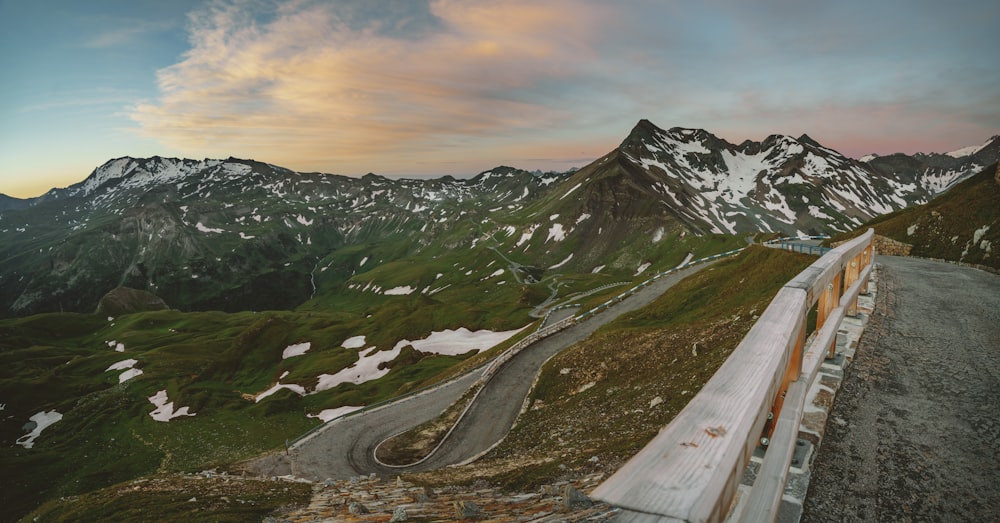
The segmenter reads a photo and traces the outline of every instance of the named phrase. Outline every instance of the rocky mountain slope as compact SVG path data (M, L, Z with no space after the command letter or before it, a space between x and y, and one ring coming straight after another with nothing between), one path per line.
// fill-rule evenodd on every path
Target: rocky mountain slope
M982 169L976 174L952 186L948 192L923 205L915 206L877 218L868 223L864 228L873 227L878 234L909 246L911 255L961 262L1000 270L1000 167L996 163ZM844 235L833 240L845 239L851 235Z
M946 153L918 153L914 155L897 154L882 156L871 155L861 158L876 170L887 175L893 176L917 184L932 196L943 193L985 167L1000 160L1000 135L996 135L980 145L966 147Z

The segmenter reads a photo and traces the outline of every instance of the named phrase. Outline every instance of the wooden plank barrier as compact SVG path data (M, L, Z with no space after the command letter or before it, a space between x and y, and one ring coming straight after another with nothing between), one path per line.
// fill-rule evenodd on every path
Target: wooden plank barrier
M771 428L770 442L761 469L742 514L733 515L745 521L772 521L776 518L802 416L806 392L824 358L835 348L837 330L848 309L856 309L857 294L866 288L874 253L872 245L873 229L829 252L783 286L732 354L687 406L644 448L593 492L591 496L623 509L620 519L627 521L722 521L728 516L746 467L768 424ZM813 305L818 303L817 332L809 347L805 347L806 316Z

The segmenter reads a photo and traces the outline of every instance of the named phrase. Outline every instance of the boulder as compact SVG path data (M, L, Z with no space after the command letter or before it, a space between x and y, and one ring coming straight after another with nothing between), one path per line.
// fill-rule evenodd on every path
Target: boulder
M116 316L138 312L164 310L169 308L161 298L147 291L125 287L118 287L105 294L99 301L96 312L100 316Z
M453 504L455 511L455 517L458 519L480 519L485 516L480 507L475 503L471 501L455 501Z
M363 515L371 513L364 505L358 502L351 502L348 506L348 511L353 515Z
M389 523L393 523L404 522L408 521L408 516L406 510L402 507L396 507L393 512L392 518L389 521Z
M567 483L562 490L563 507L568 510L574 510L588 508L592 506L593 502L588 496L581 492L571 485Z

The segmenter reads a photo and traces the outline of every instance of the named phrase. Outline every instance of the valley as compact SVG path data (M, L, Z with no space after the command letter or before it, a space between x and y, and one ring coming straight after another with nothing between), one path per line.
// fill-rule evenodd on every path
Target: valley
M733 145L701 129L661 129L642 119L616 149L576 171L540 174L502 166L467 179L412 180L296 172L253 160L112 159L83 181L30 200L0 199L0 418L0 462L8 479L0 502L20 518L46 501L75 496L150 475L224 468L273 451L324 422L465 375L442 389L446 395L417 410L414 399L384 408L382 421L366 412L331 422L322 434L361 447L327 457L351 462L332 465L298 455L271 470L323 481L380 470L358 465L375 441L431 418L461 396L476 375L469 374L539 327L554 305L572 303L562 314L582 314L663 271L779 236L848 235L871 224L879 234L913 246L914 254L997 268L996 167L1000 138L956 155L850 159L808 138L780 136ZM537 357L512 380L520 389L496 395L507 408L498 431L448 463L486 451L478 461L444 471L431 462L412 480L437 485L486 481L505 488L530 489L550 480L611 472L653 436L721 364L777 288L809 263L810 257L752 246L742 253L669 281L671 290L650 286L644 298L580 324L581 330L533 345ZM363 419L368 425L354 431L376 439L347 441L333 429Z

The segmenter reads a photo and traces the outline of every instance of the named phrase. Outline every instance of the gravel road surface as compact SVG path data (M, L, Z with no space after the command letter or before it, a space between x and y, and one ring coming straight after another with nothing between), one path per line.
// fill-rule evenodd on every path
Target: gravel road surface
M1000 276L951 264L916 259L880 256L877 260L882 266L876 309L859 344L858 351L831 412L829 425L815 462L801 521L1000 521L1000 299Z
M543 364L549 357L587 337L598 328L624 313L638 309L650 303L683 278L712 264L706 263L684 269L662 278L623 301L585 321L533 344L506 363L481 392L478 400L437 453L424 462L407 469L389 468L378 465L373 458L374 448L383 440L435 417L460 397L475 381L483 371L474 371L442 387L360 414L332 421L321 430L298 443L288 456L274 456L280 462L259 466L263 472L287 473L313 480L342 479L372 473L388 476L402 472L413 472L433 469L464 461L485 451L503 438L515 421L532 382Z

